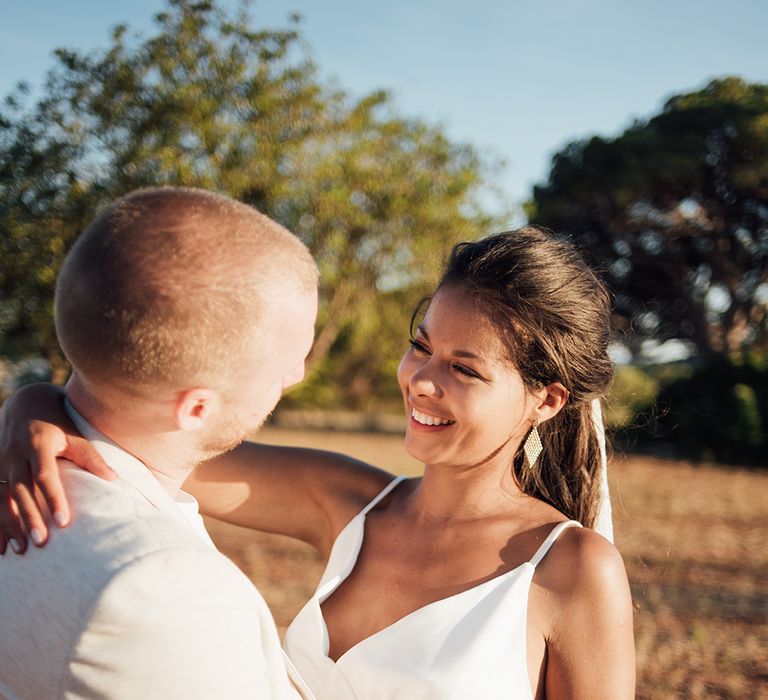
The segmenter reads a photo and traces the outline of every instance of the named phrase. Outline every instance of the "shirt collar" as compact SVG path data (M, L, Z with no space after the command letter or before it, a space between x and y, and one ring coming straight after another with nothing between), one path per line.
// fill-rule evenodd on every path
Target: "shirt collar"
M126 451L99 431L76 410L69 400L65 398L64 405L65 410L79 431L94 447L104 459L109 466L117 473L119 479L128 484L143 495L145 499L160 510L172 512L178 517L183 518L174 500L169 493L165 490L146 465L137 458Z

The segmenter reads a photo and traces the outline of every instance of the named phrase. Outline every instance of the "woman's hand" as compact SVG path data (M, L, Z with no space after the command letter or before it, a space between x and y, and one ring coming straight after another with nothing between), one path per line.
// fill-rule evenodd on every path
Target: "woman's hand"
M69 507L61 482L57 458L66 458L103 479L111 480L116 476L89 442L80 436L64 411L62 389L53 385L35 384L22 388L4 404L0 413L0 555L5 554L8 545L19 555L27 549L27 534L36 546L43 546L48 538L48 528L44 514L44 502L57 527L65 527L70 521Z

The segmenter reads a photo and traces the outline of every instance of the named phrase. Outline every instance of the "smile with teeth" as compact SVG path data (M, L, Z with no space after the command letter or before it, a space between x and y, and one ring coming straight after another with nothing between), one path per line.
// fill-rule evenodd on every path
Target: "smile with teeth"
M428 415L419 411L412 407L411 417L417 422L424 425L434 426L445 425L449 425L455 423L455 421L447 419L443 419Z

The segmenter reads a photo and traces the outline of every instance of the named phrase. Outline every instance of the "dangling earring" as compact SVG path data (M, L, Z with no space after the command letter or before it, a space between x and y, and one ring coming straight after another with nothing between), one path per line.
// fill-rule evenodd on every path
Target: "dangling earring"
M527 464L529 470L533 468L543 449L540 437L537 429L538 423L537 419L535 417L532 421L532 427L524 443L523 448Z

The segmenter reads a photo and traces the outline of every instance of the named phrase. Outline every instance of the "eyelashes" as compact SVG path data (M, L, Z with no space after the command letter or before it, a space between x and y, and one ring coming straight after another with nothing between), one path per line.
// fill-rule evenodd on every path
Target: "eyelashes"
M454 371L467 378L479 379L483 379L478 373L462 364L452 363L451 367ZM424 356L431 356L431 353L425 345L414 338L410 338L408 342L411 349L414 353Z
M453 365L454 370L465 376L477 379L481 379L480 375L466 367L458 364Z
M417 352L422 353L426 355L430 354L425 346L414 338L410 338L408 342L411 349Z

